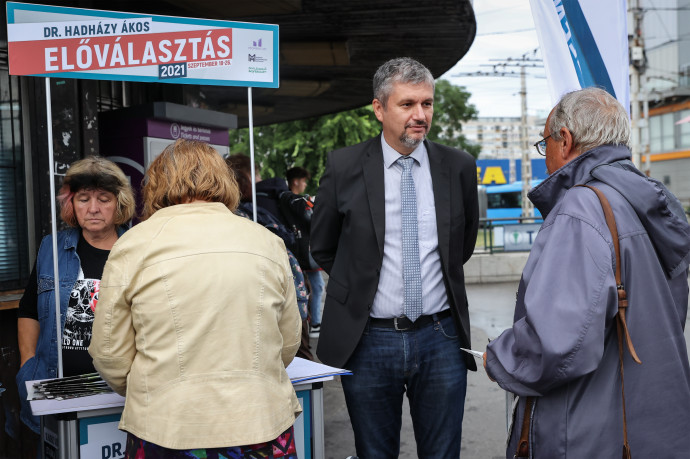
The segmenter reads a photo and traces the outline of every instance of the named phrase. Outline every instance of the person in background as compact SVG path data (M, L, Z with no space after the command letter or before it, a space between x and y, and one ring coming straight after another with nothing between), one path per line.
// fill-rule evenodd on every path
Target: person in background
M306 274L310 284L311 292L309 300L311 320L309 338L318 338L320 334L320 328L322 313L322 298L325 285L321 268L315 269L310 269L314 266L317 266L315 262L311 263L313 258L309 260L309 266L302 266L303 270ZM301 167L294 167L287 170L286 175L289 190L296 195L304 195L309 180L311 176L307 170ZM305 198L311 201L313 198L307 195Z
M658 181L644 175L631 163L629 117L624 107L603 89L589 88L565 94L548 116L541 141L534 145L545 158L549 177L531 191L529 197L545 218L520 279L513 325L490 343L484 356L487 374L504 389L520 396L515 410L505 457L557 458L619 458L624 445L622 388L624 383L627 436L632 457L678 459L690 456L690 370L684 333L688 304L688 265L690 261L690 229L679 201ZM594 190L580 186L584 184L597 188L611 205L619 239L613 239L601 203ZM617 262L615 243L619 244L621 260ZM622 348L622 369L619 360L619 343ZM620 284L616 278L617 267L620 271Z
M296 458L293 423L302 410L285 369L299 348L301 328L292 275L282 239L232 212L239 202L239 188L220 155L208 143L179 140L167 147L149 166L143 188L143 220L120 239L110 253L101 284L101 301L95 315L90 352L96 369L115 392L126 397L119 428L127 432L126 458L159 458L234 457Z
M281 177L271 177L267 178L263 177L257 181L255 186L256 194L256 204L272 214L281 224L287 228L290 226L284 217L280 207L280 198L281 194L288 191L287 181Z
M62 347L63 376L71 376L95 371L87 351L91 339L94 311L97 305L103 270L112 247L126 229L135 212L135 199L129 180L115 163L101 157L92 156L72 163L66 173L58 197L61 218L70 228L57 233L60 307ZM37 434L40 430L39 419L31 414L25 385L25 381L58 377L58 353L56 339L55 289L52 236L48 235L41 242L35 263L18 310L18 338L21 366L16 378L21 401L21 420Z
M426 140L434 112L434 78L427 68L411 58L397 58L384 63L374 75L373 111L382 125L382 134L361 144L330 152L318 191L312 223L311 248L314 259L329 275L322 329L316 353L323 363L352 371L354 375L341 379L360 459L398 458L403 396L407 392L419 458L456 458L460 457L462 425L468 368L477 369L473 357L459 350L470 347L470 325L462 265L472 256L479 223L475 158L464 152Z
M291 168L286 171L286 178L288 185L289 190L293 193L300 195L304 195L307 187L308 186L308 182L311 178L311 174L304 168L296 166Z
M303 323L303 333L308 333L308 293L303 272L296 258L288 246L294 246L295 242L293 233L287 228L271 213L257 204L257 222L282 238L286 246L294 279L298 306ZM225 163L236 179L240 193L240 203L235 213L243 217L253 220L253 212L251 182L251 161L248 156L241 154L232 154L225 159ZM307 339L298 352L298 356L313 360ZM261 182L261 176L255 166L255 180Z

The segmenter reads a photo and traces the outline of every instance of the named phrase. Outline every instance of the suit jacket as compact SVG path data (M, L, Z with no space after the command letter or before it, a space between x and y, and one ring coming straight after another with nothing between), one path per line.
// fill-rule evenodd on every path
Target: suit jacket
M310 244L312 256L329 275L322 327L317 349L318 359L329 365L343 368L357 345L365 327L378 285L383 256L385 224L385 203L383 154L380 135L363 143L330 152L315 203ZM470 347L470 327L464 280L463 264L471 257L476 241L479 216L478 212L476 164L472 156L464 152L425 140L429 159L435 202L439 249L443 275L450 307L457 326L462 347ZM466 360L469 369L476 370L476 364L468 353Z

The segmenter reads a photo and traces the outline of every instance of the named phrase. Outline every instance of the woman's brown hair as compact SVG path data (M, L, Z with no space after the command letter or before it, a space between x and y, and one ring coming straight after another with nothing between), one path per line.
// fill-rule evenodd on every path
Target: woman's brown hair
M240 197L237 182L228 169L219 153L207 143L178 139L175 143L168 146L151 164L147 170L142 191L144 200L142 220L146 220L158 210L169 206L187 203L197 200L222 203L232 211L236 210Z
M60 207L60 216L67 225L77 228L79 225L73 207L73 198L76 193L82 190L101 189L114 194L117 201L117 207L114 222L117 226L125 224L134 217L136 204L134 197L134 193L129 180L120 168L113 162L102 157L90 156L71 164L65 175L62 186L57 197Z

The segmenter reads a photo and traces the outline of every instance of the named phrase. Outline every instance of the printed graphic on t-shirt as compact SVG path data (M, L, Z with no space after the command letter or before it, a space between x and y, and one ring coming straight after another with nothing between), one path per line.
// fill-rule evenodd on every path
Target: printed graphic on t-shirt
M63 332L63 350L85 351L86 352L90 343L92 334L92 326L94 319L94 313L98 299L100 280L96 279L80 279L75 282L73 290L71 292L67 309L64 329Z

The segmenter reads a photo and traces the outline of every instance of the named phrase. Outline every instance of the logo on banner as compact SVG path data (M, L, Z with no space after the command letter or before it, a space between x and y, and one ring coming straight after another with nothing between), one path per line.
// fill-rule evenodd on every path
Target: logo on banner
M251 50L266 50L265 46L264 48L263 45L263 39L261 38L257 40L252 40L252 46L247 47Z
M578 2L565 2L561 0L553 0L564 35L580 85L584 88L597 85L602 87L613 96L616 97L616 93L597 44L593 36L586 18Z
M180 135L181 129L180 131L180 126L176 123L172 123L170 126L170 133L172 138L174 139L178 139Z
M262 62L266 62L267 59L263 57L259 56L258 56L255 54L249 54L248 57L248 61L251 62L256 62L260 63Z

